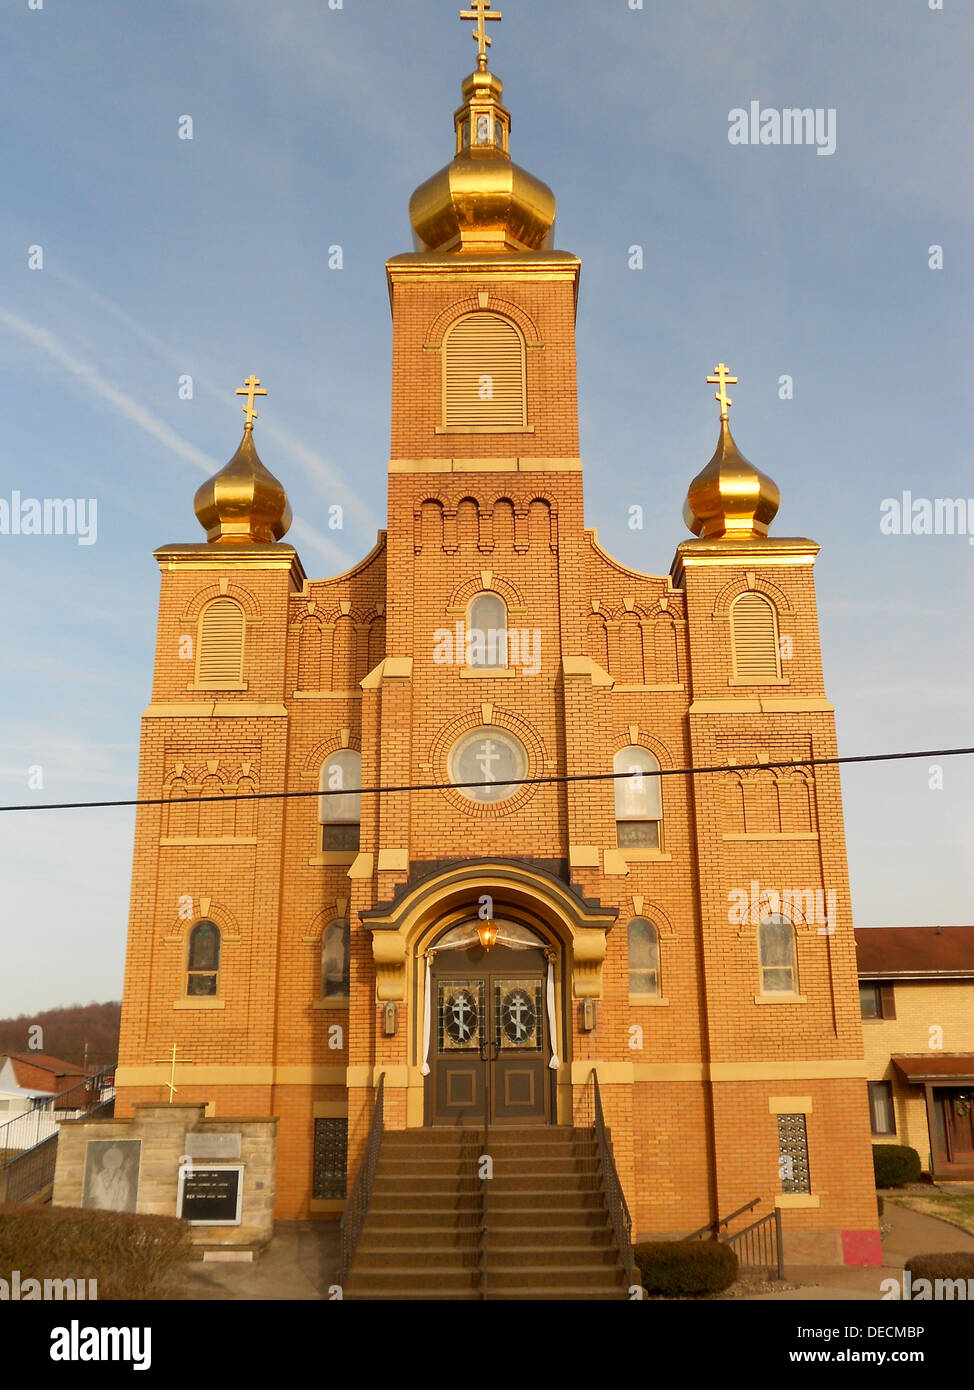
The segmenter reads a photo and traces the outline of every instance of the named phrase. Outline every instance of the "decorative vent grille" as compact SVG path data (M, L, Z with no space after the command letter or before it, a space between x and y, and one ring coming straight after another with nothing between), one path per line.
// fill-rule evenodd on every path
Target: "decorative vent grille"
M805 1114L779 1114L777 1118L779 1150L779 1173L782 1193L811 1193Z
M510 322L497 315L484 312L471 315L459 321L449 334L445 344L444 392L444 422L447 427L462 428L486 427L520 429L526 426L524 349L520 334Z
M209 605L202 615L199 638L197 684L220 683L241 683L243 678L244 616L242 608L231 598L219 598Z
M347 1146L348 1118L321 1118L314 1121L313 1200L345 1200L347 1193Z
M758 679L779 677L780 673L776 620L774 608L762 595L747 592L734 603L731 616L735 675L738 679Z

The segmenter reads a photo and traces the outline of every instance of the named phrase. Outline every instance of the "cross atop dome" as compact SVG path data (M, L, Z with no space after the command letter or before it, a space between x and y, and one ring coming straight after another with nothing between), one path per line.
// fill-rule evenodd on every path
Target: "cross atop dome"
M466 22L476 21L477 27L471 35L478 44L478 69L486 72L488 64L487 50L492 46L492 40L486 29L486 23L490 21L500 21L503 17L500 11L491 11L491 0L471 0L472 9L461 11L460 18Z

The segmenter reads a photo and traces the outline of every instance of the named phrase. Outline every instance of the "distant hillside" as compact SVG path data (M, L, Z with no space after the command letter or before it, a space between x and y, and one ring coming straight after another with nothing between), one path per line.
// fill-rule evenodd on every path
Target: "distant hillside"
M0 1021L0 1054L6 1051L29 1052L31 1039L30 1028L39 1024L43 1033L32 1049L80 1065L85 1061L85 1043L88 1045L87 1061L90 1071L109 1065L117 1060L120 1012L120 1002L115 1001L53 1009Z

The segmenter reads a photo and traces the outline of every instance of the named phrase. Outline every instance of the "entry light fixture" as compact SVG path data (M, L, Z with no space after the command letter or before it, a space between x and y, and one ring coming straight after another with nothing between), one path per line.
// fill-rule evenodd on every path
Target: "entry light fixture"
M495 922L491 919L483 920L478 928L478 935L484 950L489 952L496 942L497 938L497 928Z

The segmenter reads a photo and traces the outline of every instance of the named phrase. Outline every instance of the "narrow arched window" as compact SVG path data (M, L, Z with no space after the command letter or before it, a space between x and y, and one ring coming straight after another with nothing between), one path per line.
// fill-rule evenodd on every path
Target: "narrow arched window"
M476 596L470 604L467 619L465 658L467 666L505 669L508 665L508 621L507 606L500 594L485 592Z
M526 427L525 356L524 340L519 330L510 320L489 312L477 312L461 319L449 329L443 344L443 423L446 428L461 430L521 430Z
M659 943L657 927L646 918L635 918L628 925L629 984L630 996L641 995L657 996L660 992L659 956Z
M332 923L323 931L321 945L321 998L326 999L349 999L350 926L348 920Z
M196 685L218 688L243 683L243 671L245 616L241 605L227 597L221 597L208 604L200 616L198 629Z
M758 930L760 969L761 973L761 992L765 994L794 994L798 992L797 983L796 942L794 925L786 918L779 915L772 915L762 921Z
M662 809L659 773L660 765L655 756L646 749L636 746L628 746L614 756L613 772L628 775L615 777L615 814L617 826L617 844L619 848L661 848Z
M190 932L189 943L187 981L187 996L217 996L221 940L220 930L212 921L204 920L197 923Z
M319 823L321 827L321 848L325 851L358 851L360 839L361 799L361 755L354 750L344 749L331 755L321 768L319 783Z
M731 624L734 678L741 681L751 680L762 681L781 677L776 610L771 602L761 594L749 591L736 599L731 608Z

